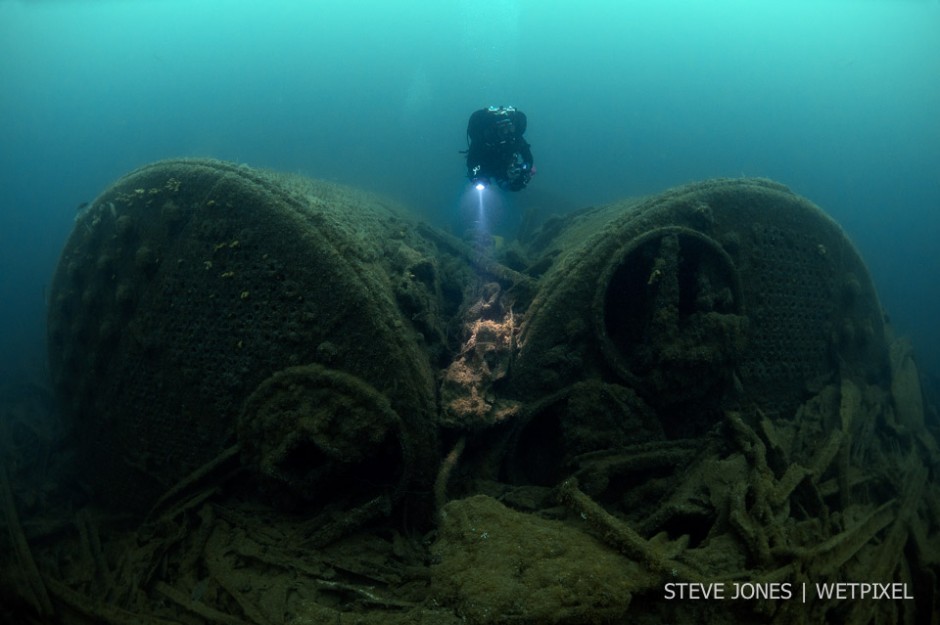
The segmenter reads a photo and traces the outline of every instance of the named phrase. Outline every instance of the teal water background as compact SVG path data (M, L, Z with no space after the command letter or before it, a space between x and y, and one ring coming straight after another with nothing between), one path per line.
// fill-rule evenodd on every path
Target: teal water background
M90 201L113 180L141 164L172 156L208 156L348 183L398 198L423 218L449 228L465 184L461 155L467 118L474 109L491 104L513 104L526 112L538 173L528 190L507 199L505 210L569 210L715 176L764 176L785 183L823 208L843 226L868 263L886 309L898 331L911 336L923 367L940 372L940 41L940 3L935 0L803 1L734 0L561 2L548 0L386 2L382 1L0 0L0 337L0 378L41 377L44 364L44 296L79 203Z

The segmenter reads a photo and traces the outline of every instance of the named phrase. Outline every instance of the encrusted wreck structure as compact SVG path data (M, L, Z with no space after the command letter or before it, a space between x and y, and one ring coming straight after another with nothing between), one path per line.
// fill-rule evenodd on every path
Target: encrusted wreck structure
M841 229L817 207L775 182L757 179L711 180L552 219L508 245L470 244L414 220L381 198L338 185L208 160L171 160L143 167L114 182L80 215L59 261L49 303L50 370L59 411L37 418L27 401L7 402L2 427L0 592L7 620L25 623L475 623L923 623L940 611L940 492L936 424L929 424L910 345L892 337L865 265ZM912 598L849 601L799 593L820 583L896 584ZM744 600L670 600L670 589L736 584L767 590Z

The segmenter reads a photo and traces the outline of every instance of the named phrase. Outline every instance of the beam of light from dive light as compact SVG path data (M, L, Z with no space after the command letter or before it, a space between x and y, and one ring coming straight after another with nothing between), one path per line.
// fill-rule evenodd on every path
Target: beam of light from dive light
M459 201L460 229L462 233L469 241L471 236L475 242L487 241L491 240L492 230L498 223L502 208L502 200L500 190L495 184L489 184L487 180L477 178L464 183Z
M482 182L478 182L474 188L476 189L478 198L478 213L477 218L478 228L481 233L485 233L487 227L484 203L484 196L485 186Z

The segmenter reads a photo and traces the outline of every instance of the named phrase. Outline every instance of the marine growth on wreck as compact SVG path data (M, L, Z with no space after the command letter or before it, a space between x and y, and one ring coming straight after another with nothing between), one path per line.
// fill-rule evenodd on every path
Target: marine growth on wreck
M55 271L48 311L49 360L57 411L34 419L35 394L3 402L0 477L0 601L8 621L70 624L507 623L925 623L939 614L940 500L937 431L929 426L911 345L892 336L865 264L845 234L821 209L775 182L756 178L708 180L547 220L536 230L499 248L467 242L416 220L383 198L334 184L210 160L168 160L134 170L103 191L78 218ZM863 584L881 592L882 598L843 595Z

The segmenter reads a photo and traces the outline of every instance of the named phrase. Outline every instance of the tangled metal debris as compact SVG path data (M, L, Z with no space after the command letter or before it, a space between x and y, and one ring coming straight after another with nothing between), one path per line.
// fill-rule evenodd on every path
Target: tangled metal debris
M551 219L534 232L505 246L471 245L412 219L380 198L337 185L209 160L169 160L146 166L116 181L80 215L55 272L48 320L52 389L5 390L0 415L0 515L7 530L0 539L0 620L23 623L364 623L851 623L921 623L939 612L940 499L936 424L925 422L925 404L910 345L892 337L865 265L841 229L813 204L767 179L712 180ZM795 590L842 582L901 585L913 599L847 601L821 595L802 602ZM666 588L738 584L776 590L745 601L670 601Z

